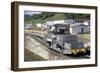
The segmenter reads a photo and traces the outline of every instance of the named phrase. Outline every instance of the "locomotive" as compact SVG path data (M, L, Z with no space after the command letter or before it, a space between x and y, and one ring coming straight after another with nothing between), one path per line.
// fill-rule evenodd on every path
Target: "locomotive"
M64 54L72 54L76 55L79 54L87 52L86 51L84 47L84 43L79 39L78 35L74 34L71 34L70 31L70 25L68 24L55 24L51 26L50 26L47 36L46 41L48 44L50 49L52 49Z

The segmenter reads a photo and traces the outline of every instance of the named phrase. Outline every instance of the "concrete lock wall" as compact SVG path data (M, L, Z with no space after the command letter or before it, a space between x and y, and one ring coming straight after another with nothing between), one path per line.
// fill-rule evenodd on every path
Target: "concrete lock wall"
M25 38L25 48L26 48L30 51L44 58L44 59L48 59L48 52L46 51L44 50L46 49L42 49L46 47L44 46L43 46L38 42L34 39L29 36L28 36L26 37Z
M49 49L49 48L45 46L30 36L25 36L25 48L34 53L41 57L42 57L46 60L62 60L67 59L67 57L59 53Z

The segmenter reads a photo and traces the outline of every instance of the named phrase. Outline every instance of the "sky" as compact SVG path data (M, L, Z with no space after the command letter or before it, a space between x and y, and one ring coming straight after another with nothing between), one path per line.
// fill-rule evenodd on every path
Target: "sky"
M33 16L31 15L35 14L40 14L42 12L30 11L24 11L24 14L27 15Z

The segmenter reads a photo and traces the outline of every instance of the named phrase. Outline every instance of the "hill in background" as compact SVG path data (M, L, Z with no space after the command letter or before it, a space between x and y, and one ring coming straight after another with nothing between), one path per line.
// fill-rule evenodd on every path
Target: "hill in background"
M24 23L27 24L33 24L34 25L38 23L45 23L47 21L62 20L67 19L83 20L90 20L90 14L83 14L69 13L63 13L49 12L42 12L38 14L35 14L35 13L31 15L25 14L24 15Z

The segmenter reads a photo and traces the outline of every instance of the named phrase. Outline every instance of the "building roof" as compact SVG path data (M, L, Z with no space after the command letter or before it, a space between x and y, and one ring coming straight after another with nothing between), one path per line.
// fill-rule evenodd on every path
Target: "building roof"
M76 23L78 24L70 24L71 27L83 26L86 27L89 25L80 24Z

